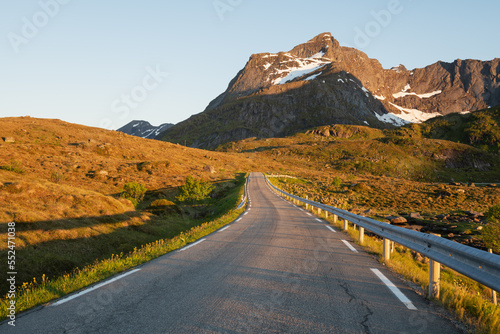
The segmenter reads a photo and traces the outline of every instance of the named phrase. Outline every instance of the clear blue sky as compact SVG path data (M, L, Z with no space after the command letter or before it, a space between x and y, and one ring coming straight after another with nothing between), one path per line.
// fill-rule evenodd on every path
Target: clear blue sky
M500 7L498 0L484 1L387 0L381 1L366 0L356 1L310 0L306 1L282 0L174 0L0 0L0 117L21 116L56 118L75 123L116 129L134 119L148 120L155 125L166 122L176 123L204 110L210 101L225 90L229 82L244 65L252 53L286 51L322 32L331 32L341 45L357 47L389 68L402 63L409 69L426 66L439 60L452 61L457 58L489 60L500 56L500 31L497 26Z

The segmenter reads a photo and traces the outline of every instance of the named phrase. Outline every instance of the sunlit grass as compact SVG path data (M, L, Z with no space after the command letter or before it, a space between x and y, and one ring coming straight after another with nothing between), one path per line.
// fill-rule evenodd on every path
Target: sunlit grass
M227 196L218 200L212 205L216 218L212 220L199 224L179 233L174 237L160 239L135 248L129 252L121 252L101 260L97 260L93 263L76 269L53 279L47 279L45 274L41 275L41 279L34 278L18 287L16 299L16 313L26 310L73 292L146 262L191 243L213 232L236 219L245 209L235 210L243 193L243 179L238 185L229 192ZM6 318L9 299L5 297L0 300L0 318ZM180 220L176 224L186 224L185 221ZM138 227L146 227L147 224ZM42 253L37 256L44 256ZM149 228L154 230L154 226Z

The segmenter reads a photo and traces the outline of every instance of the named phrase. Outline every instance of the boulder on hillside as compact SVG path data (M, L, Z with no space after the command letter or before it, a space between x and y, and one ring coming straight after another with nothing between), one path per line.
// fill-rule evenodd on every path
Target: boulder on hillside
M412 220L422 220L423 218L420 213L410 213L409 215L409 219Z
M15 138L13 137L3 137L4 142L9 143L13 143L15 142Z
M214 167L210 165L206 165L203 169L206 173L207 172L212 174L217 172L216 171Z
M387 216L386 219L390 221L391 224L405 224L407 221L407 219L403 217L399 216Z

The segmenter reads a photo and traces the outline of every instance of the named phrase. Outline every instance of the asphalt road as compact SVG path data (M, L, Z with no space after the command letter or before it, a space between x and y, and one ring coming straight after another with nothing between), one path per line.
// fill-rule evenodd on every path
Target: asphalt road
M348 236L333 229L325 222L283 200L269 190L262 175L253 173L250 177L249 188L250 205L246 212L236 221L196 243L152 261L89 290L18 316L15 328L3 323L0 327L1 333L295 333L459 333L450 320L439 314L425 299L414 292L373 258L351 242ZM390 288L381 280L385 277L395 286Z

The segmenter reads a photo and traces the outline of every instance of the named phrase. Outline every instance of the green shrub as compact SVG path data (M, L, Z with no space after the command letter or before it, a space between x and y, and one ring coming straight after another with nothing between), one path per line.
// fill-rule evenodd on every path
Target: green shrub
M484 228L481 234L481 238L487 247L491 249L496 252L500 252L500 204L490 207L486 215L488 220L488 224Z
M127 199L131 201L134 205L135 206L143 199L147 190L147 189L143 184L135 182L129 182L124 185L124 188L121 194L122 197Z
M333 179L332 184L333 186L337 188L339 188L342 184L342 180L337 176Z
M180 192L176 199L181 202L191 201L190 202L200 201L208 197L214 188L213 184L208 181L205 181L200 179L196 179L191 176L187 176L185 184L180 188Z

